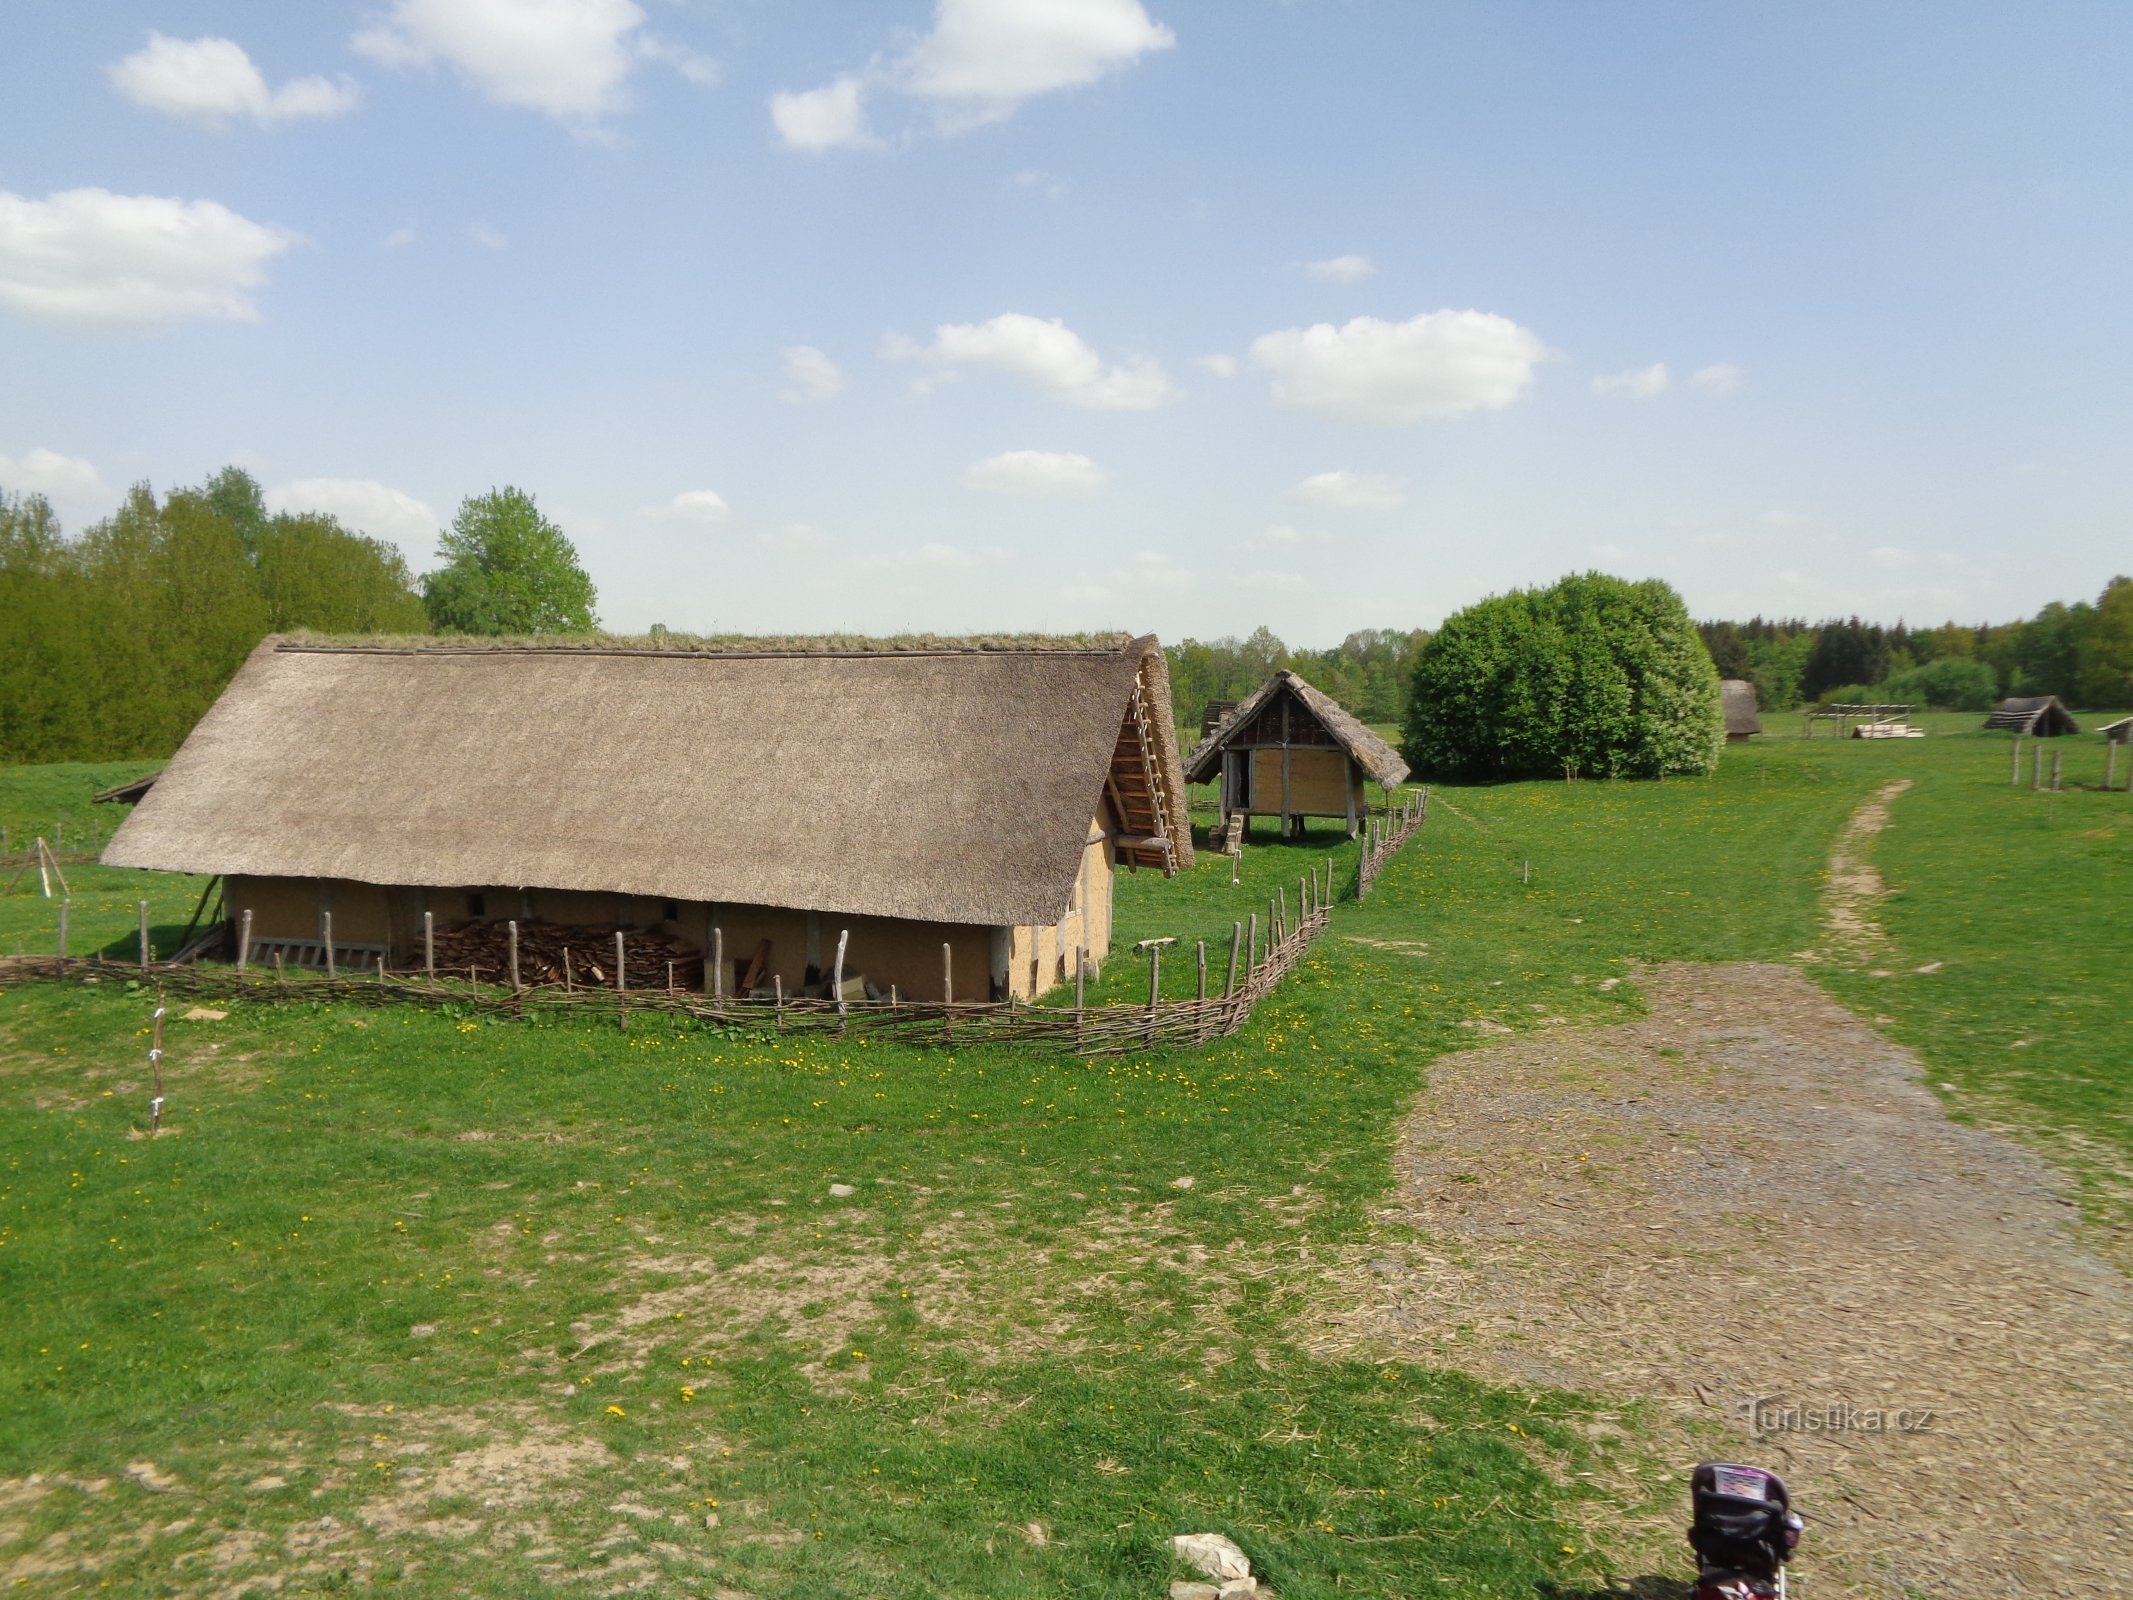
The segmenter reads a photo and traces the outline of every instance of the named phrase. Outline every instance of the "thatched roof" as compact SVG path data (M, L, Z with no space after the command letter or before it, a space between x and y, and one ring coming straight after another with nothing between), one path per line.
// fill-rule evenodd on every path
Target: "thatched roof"
M93 796L93 803L116 803L135 804L147 794L161 775L161 768L145 775L100 791Z
M1989 729L2003 729L2044 737L2078 734L2078 724L2056 696L2009 697L2001 701L1988 717L1984 726Z
M2107 741L2117 743L2133 743L2133 717L2120 719L2105 725L2099 731Z
M1759 703L1756 689L1752 681L1735 679L1721 681L1722 701L1726 733L1730 736L1760 734L1764 732L1759 715Z
M990 925L1055 922L1069 901L1092 815L1123 788L1127 833L1168 842L1135 855L1147 865L1191 864L1164 659L1153 637L1105 648L961 649L741 654L599 648L261 645L195 730L104 852L108 864L206 873L339 878L387 885L574 889ZM1120 783L1127 756L1154 781Z
M1281 692L1291 693L1328 734L1373 779L1388 789L1406 781L1410 768L1393 748L1345 709L1293 672L1280 670L1251 695L1237 704L1211 733L1205 734L1186 760L1186 778L1193 783L1211 782L1218 774L1220 753L1247 729L1259 711Z

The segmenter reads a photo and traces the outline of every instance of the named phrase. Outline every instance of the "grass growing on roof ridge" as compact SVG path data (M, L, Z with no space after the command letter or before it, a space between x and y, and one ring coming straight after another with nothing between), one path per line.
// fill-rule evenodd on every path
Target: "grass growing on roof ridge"
M1810 943L1829 838L1883 775L1885 746L1789 743L1731 749L1712 781L1439 789L1428 825L1235 1040L1089 1063L1004 1049L945 1052L637 1022L523 1027L417 1011L241 1006L226 1021L172 1024L168 1140L142 1141L146 994L37 985L0 996L0 1340L0 1480L47 1476L0 1555L0 1574L62 1529L118 1593L287 1570L298 1583L393 1577L413 1596L634 1581L783 1595L1134 1595L1160 1592L1169 1533L1212 1526L1236 1535L1284 1595L1531 1594L1540 1584L1579 1588L1634 1552L1592 1547L1594 1483L1626 1481L1622 1450L1587 1437L1604 1408L1590 1397L1498 1388L1406 1365L1310 1357L1289 1339L1326 1263L1368 1239L1395 1121L1435 1054L1475 1040L1475 1021L1522 1028L1632 1014L1634 960L1782 958ZM1224 857L1179 878L1122 874L1106 994L1145 995L1135 938L1225 939L1239 912L1330 849L1352 879L1352 846L1276 844L1263 826L1234 890ZM190 1527L167 1535L171 1502L122 1479L138 1460L180 1480Z
M366 648L386 650L533 650L640 651L674 653L850 654L959 653L1119 650L1136 636L1126 633L938 635L932 634L869 635L859 634L799 635L694 634L677 632L635 635L601 632L579 635L550 634L493 636L448 634L392 635L347 635L295 630L281 636L284 643L315 648Z

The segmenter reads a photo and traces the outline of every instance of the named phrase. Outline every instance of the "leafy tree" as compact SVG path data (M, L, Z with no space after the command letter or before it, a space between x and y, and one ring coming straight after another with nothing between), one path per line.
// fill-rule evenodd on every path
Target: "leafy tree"
M539 511L531 495L509 486L463 500L453 523L439 541L447 565L422 579L423 599L433 625L441 632L485 635L579 633L593 630L595 589L568 537Z
M1855 616L1847 621L1823 623L1802 664L1800 690L1804 698L1819 699L1836 686L1880 683L1892 669L1888 632L1879 625L1865 623Z
M2102 593L2075 648L2075 680L2072 693L2079 704L2093 708L2133 708L2133 578L2115 576Z
M1634 583L1593 573L1565 578L1551 587L1494 596L1453 616L1417 653L1404 726L1404 753L1411 766L1424 775L1473 779L1555 776L1659 777L1712 771L1725 740L1717 672L1677 593L1657 579Z
M1699 624L1699 632L1722 679L1748 679L1752 671L1752 657L1749 642L1735 623L1721 622Z
M1872 692L1871 698L1883 702L1916 704L1935 709L1958 711L1983 711L1989 709L1997 695L1997 680L1992 668L1984 663L1964 656L1946 655L1894 675Z
M223 468L193 493L227 521L237 535L247 555L255 557L270 520L261 486L250 473L234 464Z
M280 632L306 628L333 633L428 633L428 614L399 551L387 542L345 530L333 517L320 514L284 514L273 517L258 534L254 547L259 589L267 608L269 629Z

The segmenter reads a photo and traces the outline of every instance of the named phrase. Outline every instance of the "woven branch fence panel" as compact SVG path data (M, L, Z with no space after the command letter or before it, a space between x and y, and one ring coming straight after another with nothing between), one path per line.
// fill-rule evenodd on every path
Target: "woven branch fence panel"
M1366 832L1358 866L1355 894L1359 901L1366 897L1383 866L1426 821L1429 795L1426 790L1403 797L1403 802L1386 816L1372 819Z
M1299 880L1293 914L1285 890L1268 904L1266 932L1239 949L1236 980L1221 992L1188 999L1099 1005L896 1000L839 1002L833 999L715 997L682 990L499 984L375 968L367 975L327 975L308 970L34 955L0 957L0 983L66 979L148 983L169 997L447 1007L462 1015L504 1019L610 1016L625 1030L633 1014L674 1017L771 1033L870 1034L913 1046L1044 1044L1087 1056L1202 1043L1235 1034L1302 958L1331 921L1331 867ZM1419 827L1426 805L1405 810L1364 855L1380 863Z

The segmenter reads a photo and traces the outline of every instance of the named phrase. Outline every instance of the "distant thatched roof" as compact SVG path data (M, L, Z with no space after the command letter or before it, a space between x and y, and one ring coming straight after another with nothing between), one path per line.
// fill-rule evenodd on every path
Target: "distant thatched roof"
M1334 740L1373 779L1388 788L1397 786L1409 776L1409 767L1394 749L1345 709L1292 671L1280 670L1250 696L1239 702L1213 731L1203 736L1186 761L1186 780L1195 783L1212 782L1219 770L1219 754L1249 725L1256 714L1276 694L1285 690L1293 694Z
M108 864L208 873L341 878L388 885L575 889L991 925L1054 922L1070 898L1092 815L1122 790L1128 832L1166 841L1176 866L1192 861L1163 658L1152 637L1107 647L762 653L533 647L261 645L105 850ZM1167 855L1151 844L1135 858L1159 866Z
M1757 691L1752 681L1735 679L1721 681L1722 699L1726 733L1730 736L1760 734L1764 732L1760 719Z
M161 769L105 789L93 795L93 803L117 803L134 804L141 800L161 776Z
M2056 696L2035 696L2003 699L1989 716L1984 726L1989 729L2003 729L2045 737L2078 734L2078 724Z
M2133 717L2118 720L2104 726L2099 730L2108 741L2116 743L2133 743Z

